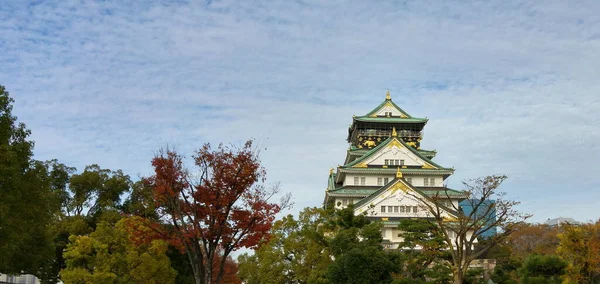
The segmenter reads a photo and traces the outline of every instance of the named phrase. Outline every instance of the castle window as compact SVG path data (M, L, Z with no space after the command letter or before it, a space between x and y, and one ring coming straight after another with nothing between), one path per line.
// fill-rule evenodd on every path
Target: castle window
M394 206L394 213L398 213L399 211L399 206Z
M347 199L343 199L342 201L342 205L345 206L347 205L348 200Z
M384 163L385 165L389 165L389 160L387 159L385 159Z
M404 160L400 160L400 165L403 166L404 166Z
M381 213L385 213L386 212L385 208L386 210L386 206L381 206Z
M354 185L358 185L359 183L359 177L354 177Z
M428 178L424 178L424 186L429 186L429 179Z
M383 184L382 185L383 179L379 177L378 179L377 177L377 184L378 186L382 186Z
M405 206L400 206L400 212L403 213L405 212Z
M413 206L413 213L417 213L418 211L418 207L417 206Z
M432 178L430 180L430 185L433 186L435 185L435 180L436 179Z
M391 213L393 212L393 206L388 206L388 212Z
M365 185L366 181L366 178L365 177L361 177L360 179L360 183L361 185Z
M388 184L389 180L389 178L384 178L384 184Z
M407 176L406 181L410 184L412 184L412 178L408 178Z
M349 204L354 204L354 199L350 199L349 202Z

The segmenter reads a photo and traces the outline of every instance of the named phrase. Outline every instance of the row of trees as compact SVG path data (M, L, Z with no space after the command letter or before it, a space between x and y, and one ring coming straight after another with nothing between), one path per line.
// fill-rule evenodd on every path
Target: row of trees
M354 216L350 207L342 210L318 208L305 208L296 219L290 215L276 222L272 230L271 240L251 254L244 254L239 257L239 277L246 283L457 283L453 273L453 255L443 235L436 234L437 225L426 220L404 220L399 225L403 239L399 250L385 251L381 245L380 224L376 222L369 222L362 216ZM499 242L495 238L481 239L472 252L483 258L496 259L495 270L469 269L459 283L487 283L485 279L491 279L496 283L598 283L600 279L600 221L593 224L574 225L564 224L558 228L545 225L522 224L509 236Z
M279 186L265 186L266 173L250 140L241 147L220 145L214 149L207 143L193 155L194 169L185 168L183 156L169 149L159 152L152 160L155 174L135 182L120 170L104 169L97 165L86 166L82 173L57 161L38 161L33 159L33 141L29 140L30 131L12 115L12 99L4 87L0 86L0 249L0 272L7 274L35 274L45 283L56 283L61 279L67 283L235 283L237 268L230 256L231 252L243 248L254 248L267 238L276 214L289 205L289 194L280 200L271 200L279 191Z
M465 182L466 201L471 209L467 212L458 205L446 202L449 197L442 192L423 203L422 207L430 218L402 220L398 227L403 240L396 251L383 251L380 222L369 222L364 215L355 216L352 205L339 211L332 208L308 208L301 212L298 221L291 215L277 222L272 232L273 238L252 255L241 255L239 276L248 283L456 283L472 283L477 272L469 269L472 261L484 255L491 249L504 242L510 234L519 228L529 216L518 212L514 208L517 202L504 200L496 190L507 176L489 176ZM501 231L482 241L482 236L493 228ZM453 216L447 213L454 211ZM415 193L407 191L409 195Z
M582 224L563 224L559 226L551 226L544 224L529 224L516 231L503 243L492 250L491 256L497 258L498 263L492 277L496 283L596 283L600 282L600 220L594 223Z

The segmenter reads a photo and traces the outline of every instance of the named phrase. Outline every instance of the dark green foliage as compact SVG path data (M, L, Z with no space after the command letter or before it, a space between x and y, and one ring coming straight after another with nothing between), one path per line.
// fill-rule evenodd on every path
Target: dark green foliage
M337 225L331 222L333 211L320 208L305 208L296 220L291 214L285 217L275 223L271 231L270 241L257 249L253 255L243 254L238 258L239 264L239 271L238 276L246 283L252 284L257 283L263 284L274 283L327 283L325 277L328 267L332 262L328 240L327 236L337 229Z
M177 273L176 280L175 278L175 283L180 284L195 284L195 280L194 277L193 272L189 263L189 259L185 253L182 253L173 246L169 246L169 248L167 251L167 255L173 268Z
M49 164L32 160L34 142L27 139L31 133L22 122L17 125L16 118L12 114L12 106L13 100L3 86L0 86L0 253L0 272L5 273L18 273L25 272L39 275L41 268L53 254L52 239L49 229L49 225L60 206L59 198L53 190L58 181L54 181L52 175L53 167Z
M409 219L401 221L399 227L403 240L400 244L400 248L401 252L400 256L402 269L398 276L403 280L426 283L426 280L441 283L449 281L451 272L448 266L447 260L450 256L447 251L444 239L437 234L432 234L436 225L425 220L419 219Z
M352 207L341 210L314 208L307 208L301 212L297 220L290 215L277 222L271 232L272 239L256 251L254 255L243 254L239 258L239 276L246 283L390 283L392 279L392 274L399 271L399 259L397 253L384 251L381 245L381 223L371 223L363 216L354 216Z
M464 284L485 284L486 282L483 276L484 272L482 268L476 268L474 269L469 269L465 275Z
M391 274L399 271L398 261L399 263L398 253L393 253L385 252L380 244L382 240L381 235L381 224L377 223L371 223L362 215L354 216L352 205L351 207L336 211L331 223L336 226L338 230L334 237L329 242L335 261L328 267L327 278L330 283L391 283L393 279Z
M519 279L517 274L517 270L523 265L518 259L507 257L504 258L501 258L497 260L496 266L492 274L491 278L494 283L501 284L514 284L518 283Z
M72 175L70 179L69 190L71 194L66 210L68 215L86 215L95 219L99 217L104 211L118 208L120 204L122 194L129 191L131 184L129 176L124 174L121 170L112 171L108 169L102 169L97 164L86 166L83 173Z
M131 192L128 197L123 203L121 207L122 213L138 216L156 221L158 221L158 216L155 204L154 197L153 188L146 185L148 184L141 181L139 181L132 184L132 188Z
M565 270L568 264L563 260L556 256L552 256L530 255L525 261L520 271L522 276L522 283L526 284L549 283L547 284L557 283L561 283L561 276L565 274Z
M359 245L350 249L337 257L334 262L329 268L327 276L330 283L391 283L392 279L392 273L398 270L396 254L384 252L381 248L375 246L365 245Z

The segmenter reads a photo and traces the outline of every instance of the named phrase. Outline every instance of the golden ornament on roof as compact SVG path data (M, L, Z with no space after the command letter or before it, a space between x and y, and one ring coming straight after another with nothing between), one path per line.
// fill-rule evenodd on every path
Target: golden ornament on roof
M392 134L393 137L397 137L397 134L396 129L397 128L393 127Z
M389 89L386 93L386 100L391 100L391 97Z
M396 178L402 178L402 174L399 167L397 169Z

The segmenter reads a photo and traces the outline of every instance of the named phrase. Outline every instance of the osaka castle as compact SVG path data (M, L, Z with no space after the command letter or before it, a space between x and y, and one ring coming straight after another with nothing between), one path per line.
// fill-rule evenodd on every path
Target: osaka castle
M385 248L396 248L400 241L398 225L403 218L431 218L428 209L433 202L439 205L449 218L456 216L456 212L449 208L458 208L458 203L466 198L463 192L446 188L444 181L453 174L454 169L442 166L433 161L437 151L421 149L420 145L423 138L423 130L429 119L413 117L394 103L388 90L385 100L364 116L354 116L348 131L347 141L349 146L344 162L335 169L330 169L324 203L328 206L343 208L353 203L355 215L364 214L370 219L382 221L384 227L382 233Z

